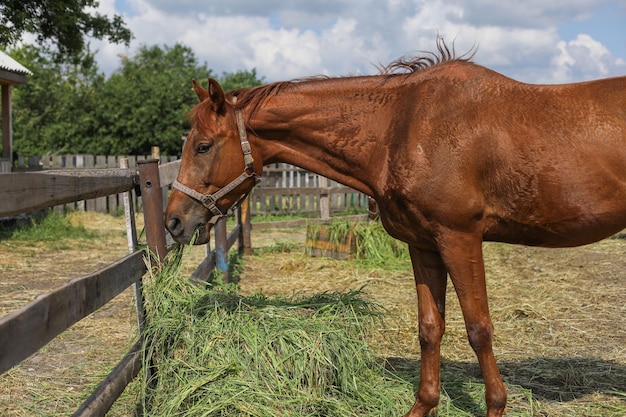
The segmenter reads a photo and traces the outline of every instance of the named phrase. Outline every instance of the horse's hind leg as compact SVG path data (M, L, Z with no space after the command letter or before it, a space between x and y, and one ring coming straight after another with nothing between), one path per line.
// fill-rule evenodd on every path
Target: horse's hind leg
M487 417L501 417L506 405L506 391L492 350L493 326L489 311L482 251L482 240L470 234L449 232L440 237L441 253L456 291L463 314L469 341L478 358L485 385L486 393Z
M422 417L430 410L438 405L440 394L440 346L445 327L445 301L447 277L447 273L442 260L438 253L423 251L416 248L409 247L415 278L418 300L419 336L421 348L421 369L419 386L416 401L405 417Z

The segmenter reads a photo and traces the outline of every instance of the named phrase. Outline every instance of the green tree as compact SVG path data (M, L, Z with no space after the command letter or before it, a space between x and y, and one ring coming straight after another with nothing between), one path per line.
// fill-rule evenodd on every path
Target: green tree
M115 154L149 154L151 146L158 145L164 154L175 155L180 153L182 146L181 138L189 129L188 113L198 102L191 83L192 77L201 80L214 75L212 70L207 68L206 64L200 65L193 51L188 47L176 43L173 47L143 46L134 57L124 58L121 67L107 81L103 90L99 91L97 101L98 109L96 114L98 129L97 139L89 152ZM225 73L220 77L226 89L256 86L262 82L256 78L256 70L238 72L233 74Z
M143 46L134 57L124 57L120 68L107 80L103 89L98 92L98 102L96 115L98 127L96 145L89 151L116 154L136 154L149 153L151 146L158 145L164 154L179 154L181 146L181 136L189 128L186 115L197 100L192 88L190 80L198 73L210 75L212 71L203 66L199 66L196 58L190 48L177 44L173 47Z
M63 64L54 60L53 52L47 47L26 46L12 52L12 56L33 71L28 83L15 90L13 102L14 134L14 148L20 155L38 155L50 153L78 153L120 155L149 154L151 146L159 145L163 154L175 155L180 153L182 146L181 137L189 128L188 113L198 102L191 83L192 78L202 80L214 74L205 65L199 65L196 57L190 48L177 44L172 47L144 46L134 56L122 58L121 66L107 79L98 69L91 53L83 52L74 64ZM226 90L259 85L255 70L224 74L219 78Z
M85 36L89 36L99 39L107 38L110 42L129 44L132 34L119 15L109 18L91 10L100 4L95 0L0 0L0 46L4 49L16 45L25 33L35 33L40 44L49 41L55 45L60 55L55 55L56 61L62 61L69 57L75 57L79 59L86 46Z
M247 88L257 86L263 84L263 76L261 79L257 78L256 69L252 69L251 71L243 71L241 70L234 73L223 73L219 80L222 87L225 91L229 91L242 88Z
M104 75L99 73L92 54L88 51L75 55L73 64L61 64L54 59L54 53L47 47L37 47L29 45L12 52L13 57L33 71L34 75L30 78L29 83L14 90L13 109L14 148L17 153L23 155L33 155L49 153L81 152L85 138L92 138L95 132L95 120L93 116L95 105L95 92L104 83Z

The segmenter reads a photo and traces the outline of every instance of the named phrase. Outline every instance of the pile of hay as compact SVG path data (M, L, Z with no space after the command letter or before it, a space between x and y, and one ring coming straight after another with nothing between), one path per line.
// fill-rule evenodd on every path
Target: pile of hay
M303 298L270 298L260 295L244 297L227 288L208 290L191 285L180 273L180 252L176 252L160 273L153 276L145 291L148 308L145 369L149 369L151 360L156 372L154 381L145 388L144 416L370 416L401 415L412 405L413 385L388 372L365 341L370 325L377 320L379 310L364 299L359 291L340 293L325 293Z

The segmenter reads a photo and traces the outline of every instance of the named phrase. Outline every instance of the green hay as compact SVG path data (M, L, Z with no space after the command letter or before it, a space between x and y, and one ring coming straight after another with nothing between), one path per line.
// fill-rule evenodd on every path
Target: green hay
M411 406L413 386L388 372L365 341L371 325L378 320L379 310L363 298L360 290L341 293L324 293L302 298L269 298L259 294L247 297L236 294L232 287L207 290L192 285L180 276L180 251L172 255L169 264L146 285L148 313L146 356L155 362L156 378L146 388L144 403L145 416L374 416L401 415ZM146 360L143 368L148 370L150 361Z

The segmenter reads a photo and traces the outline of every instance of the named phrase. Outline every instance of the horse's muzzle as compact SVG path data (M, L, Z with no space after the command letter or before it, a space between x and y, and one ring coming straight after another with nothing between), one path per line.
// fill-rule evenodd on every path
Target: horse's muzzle
M165 218L165 225L174 240L180 243L187 244L192 243L198 245L205 244L209 241L210 233L210 226L205 219L193 218L194 217L185 219L182 217L174 214L166 213Z

